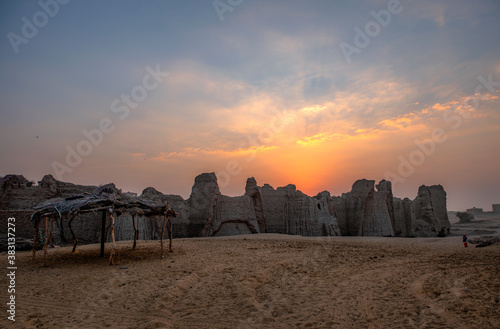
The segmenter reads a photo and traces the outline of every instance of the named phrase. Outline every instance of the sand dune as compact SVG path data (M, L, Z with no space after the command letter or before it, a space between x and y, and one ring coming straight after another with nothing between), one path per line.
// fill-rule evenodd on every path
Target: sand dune
M462 248L461 237L405 239L399 238L337 237L314 238L265 234L222 238L177 239L174 244L175 250L163 260L159 259L159 241L140 242L138 250L131 251L131 242L119 242L116 266L107 266L107 259L99 258L99 245L81 246L79 254L70 254L70 247L49 250L49 267L43 267L43 253L39 253L33 263L28 252L18 252L17 299L17 322L13 325L4 316L0 321L1 326L17 328L288 328L500 328L500 245L483 248ZM5 275L0 284L7 287Z

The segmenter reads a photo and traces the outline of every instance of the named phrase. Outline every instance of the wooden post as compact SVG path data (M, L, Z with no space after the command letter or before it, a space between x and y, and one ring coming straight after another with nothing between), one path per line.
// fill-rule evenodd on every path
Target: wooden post
M169 246L169 252L173 252L173 225L169 217L169 220L168 220L170 224L169 229L169 239L170 237Z
M104 252L105 238L105 234L106 216L106 210L103 210L102 213L101 238L101 242L100 257L104 257Z
M37 218L36 223L35 230L35 234L33 244L33 251L32 260L36 259L35 258L37 242L39 226L40 226L41 218Z
M116 247L115 237L114 230L115 220L112 213L110 211L110 216L112 221L111 228L112 245L112 249L109 260L109 265L113 265L113 258L115 253Z
M132 217L133 218L133 222L134 232L135 232L134 237L133 250L135 250L137 244L138 232L136 225L135 218L136 214L133 214Z
M161 259L163 259L164 253L164 247L163 245L164 235L167 219L167 211L165 211L164 219L162 228L161 239Z
M47 266L47 253L48 245L50 242L52 233L53 225L53 214L50 218L50 228L48 236L44 245L44 266Z

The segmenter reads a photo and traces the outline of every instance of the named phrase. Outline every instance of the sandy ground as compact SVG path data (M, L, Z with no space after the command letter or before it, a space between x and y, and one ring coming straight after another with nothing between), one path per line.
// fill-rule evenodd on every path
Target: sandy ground
M267 234L236 237L174 240L174 251L163 259L159 258L159 241L140 242L137 250L131 251L132 242L119 242L116 266L107 266L107 259L99 258L99 245L80 246L78 254L70 254L70 247L49 249L49 266L43 267L43 252L39 252L33 263L29 252L17 252L16 299L16 323L9 322L5 310L0 321L1 328L323 328L500 328L500 245L481 248L463 248L458 230L457 235L444 238L384 238L350 237L310 238ZM8 280L4 273L0 281L2 304L6 309Z

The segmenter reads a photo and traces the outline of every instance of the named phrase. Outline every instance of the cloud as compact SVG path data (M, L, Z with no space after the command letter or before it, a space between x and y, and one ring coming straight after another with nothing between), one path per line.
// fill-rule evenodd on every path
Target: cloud
M384 120L379 122L379 125L389 130L403 130L408 128L411 127L414 129L420 122L420 118L414 113L407 113L409 114L402 115L398 117Z
M340 139L348 136L340 134L324 133L320 133L313 136L308 136L301 139L297 140L297 144L298 144L302 146L309 146L317 144L319 144L336 139Z
M446 104L437 103L431 107L420 109L419 113L414 112L415 107L421 104L414 101L415 93L412 85L400 78L393 77L390 72L373 69L357 72L344 90L331 91L327 100L321 103L308 103L306 98L297 96L297 106L287 107L283 94L276 94L272 85L271 92L262 90L242 80L232 79L199 63L184 61L177 64L164 88L164 95L158 101L167 105L163 107L158 105L148 115L144 130L145 138L166 140L152 149L152 158L159 159L188 157L196 154L229 155L248 150L275 149L295 144L304 146L321 143L344 136L377 136L384 131L419 131L426 130L425 115L435 110L443 111L453 106L450 102ZM275 124L277 113L287 113L286 131L281 131L273 134L272 138L264 138L266 129ZM201 94L204 101L199 103L195 96Z
M313 116L326 109L327 109L327 106L316 105L312 105L312 106L305 107L300 110L302 112L306 115L311 115Z

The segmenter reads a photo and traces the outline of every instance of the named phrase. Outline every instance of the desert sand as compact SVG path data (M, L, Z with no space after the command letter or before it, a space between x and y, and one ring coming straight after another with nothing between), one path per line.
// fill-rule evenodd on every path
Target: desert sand
M49 249L49 266L43 267L43 252L38 252L36 260L31 262L31 252L17 252L16 301L16 323L9 322L5 313L0 320L0 327L11 328L319 328L500 328L500 245L478 248L464 248L459 234L442 238L332 237L314 238L268 234L231 237L180 239L174 240L174 251L161 260L159 256L160 241L140 241L138 249L131 251L131 241L118 242L116 265L107 265L108 258L99 258L99 245L80 246L78 254L70 254L71 247ZM8 287L6 276L2 275L0 286ZM108 256L111 247L108 243L105 250ZM3 293L3 306L8 297ZM492 222L498 226L499 219Z

